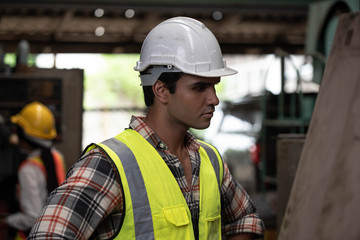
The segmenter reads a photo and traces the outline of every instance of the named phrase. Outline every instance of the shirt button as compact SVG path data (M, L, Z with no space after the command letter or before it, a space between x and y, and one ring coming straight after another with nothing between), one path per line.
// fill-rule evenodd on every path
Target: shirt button
M162 149L166 148L165 147L164 143L160 142L159 145L160 148Z

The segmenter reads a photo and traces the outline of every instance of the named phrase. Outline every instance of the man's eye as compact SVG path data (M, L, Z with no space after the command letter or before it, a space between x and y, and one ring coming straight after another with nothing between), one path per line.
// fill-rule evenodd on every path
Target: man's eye
M205 85L197 85L199 86L195 86L194 89L198 91L203 91L207 88L206 87Z
M194 87L194 89L199 91L203 91L210 85L206 84L196 84Z

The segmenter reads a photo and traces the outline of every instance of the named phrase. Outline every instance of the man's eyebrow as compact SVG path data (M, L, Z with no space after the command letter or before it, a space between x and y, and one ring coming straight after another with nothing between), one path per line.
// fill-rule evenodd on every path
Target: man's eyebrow
M190 85L197 86L210 86L218 84L220 81L214 82L216 83L212 82L198 81L199 82L195 82Z
M193 83L193 85L211 85L211 83L210 82L206 82L201 81Z

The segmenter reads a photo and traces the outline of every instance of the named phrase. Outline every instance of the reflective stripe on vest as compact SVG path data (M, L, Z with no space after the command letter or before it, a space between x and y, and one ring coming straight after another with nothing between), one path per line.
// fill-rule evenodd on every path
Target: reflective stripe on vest
M60 152L55 149L52 149L52 152L55 164L55 169L58 183L59 187L64 181L66 176L66 169L65 162L63 156Z
M96 145L102 149L117 166L123 188L125 200L125 217L119 236L129 239L159 239L173 234L171 239L194 239L193 231L190 212L182 193L174 177L164 161L154 148L141 136L135 130L127 130L115 137ZM221 239L221 231L220 210L221 212L219 186L223 175L222 171L223 169L222 162L217 152L209 145L202 143L199 151L201 159L200 178L200 202L199 233L200 239ZM171 222L173 227L162 229L164 222ZM95 147L94 145L86 149L88 151Z

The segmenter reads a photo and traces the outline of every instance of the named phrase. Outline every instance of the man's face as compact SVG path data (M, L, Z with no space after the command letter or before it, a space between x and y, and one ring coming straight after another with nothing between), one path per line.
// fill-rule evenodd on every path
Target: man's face
M175 124L180 124L188 128L191 127L197 129L204 129L209 127L211 118L213 117L213 113L215 109L215 106L219 104L219 100L216 94L215 85L220 82L220 77L208 78L185 74L177 81L175 93L169 95L168 109L169 117L173 120Z

